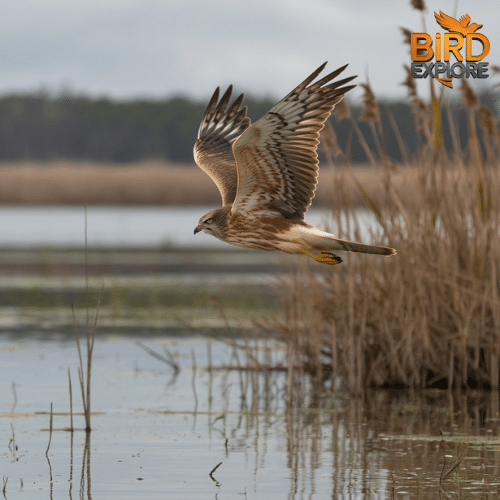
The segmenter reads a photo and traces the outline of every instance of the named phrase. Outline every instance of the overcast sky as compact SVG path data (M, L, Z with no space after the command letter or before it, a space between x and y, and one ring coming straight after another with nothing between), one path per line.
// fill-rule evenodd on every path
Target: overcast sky
M422 32L422 16L405 0L96 0L0 0L0 94L45 90L58 93L64 90L96 97L105 96L118 99L161 98L181 94L205 100L218 85L234 84L237 89L254 95L281 98L324 61L328 60L330 71L346 63L351 64L345 74L357 74L363 82L367 74L378 97L403 97L406 91L398 84L404 79L402 64L410 62L408 46L403 45L399 26ZM428 9L425 20L429 32L444 31L436 23L432 12L441 10L450 15L469 14L473 22L484 25L480 32L490 38L491 50L485 61L500 65L500 4L498 0L464 1L446 0L426 1ZM361 91L357 88L351 95L360 100ZM492 83L493 77L483 82Z

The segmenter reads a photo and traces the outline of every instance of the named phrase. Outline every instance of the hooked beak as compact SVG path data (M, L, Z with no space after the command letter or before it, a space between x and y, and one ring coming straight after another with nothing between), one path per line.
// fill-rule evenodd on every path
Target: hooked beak
M202 230L201 224L198 224L194 230L194 234L196 234Z

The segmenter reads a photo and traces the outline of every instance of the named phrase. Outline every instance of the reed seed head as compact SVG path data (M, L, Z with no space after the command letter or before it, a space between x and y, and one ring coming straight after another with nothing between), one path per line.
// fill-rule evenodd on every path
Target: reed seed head
M403 27L400 27L400 31L402 32L403 36L403 43L408 44L406 45L411 45L411 30L408 29Z
M475 109L479 107L480 103L479 99L474 91L467 81L466 78L462 78L461 87L461 98L462 102L467 109Z
M406 75L406 76L405 80L400 84L407 88L409 97L413 99L413 98L417 98L417 90L416 86L415 79L411 77L411 70L409 66L405 64L406 65L403 65Z
M426 6L424 1L422 0L410 0L410 2L413 8L417 9L415 10L419 10L422 12L424 12L426 10Z
M374 122L380 122L380 113L378 103L369 83L361 83L360 85L364 91L363 98L363 102L364 106L360 118L361 121Z
M325 126L321 132L321 139L320 143L322 147L326 154L329 154L335 157L341 155L342 151L338 144L337 136L333 127L331 123L328 120L325 124Z
M485 136L493 139L498 137L499 133L497 126L496 117L492 110L484 105L480 105L480 106L477 112L477 119L482 131Z
M336 117L340 120L351 117L351 111L348 103L346 99L344 98L338 103L336 105L334 109L334 113Z

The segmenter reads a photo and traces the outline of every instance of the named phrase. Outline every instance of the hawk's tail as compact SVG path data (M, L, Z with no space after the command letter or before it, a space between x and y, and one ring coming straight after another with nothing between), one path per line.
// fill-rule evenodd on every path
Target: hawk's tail
M389 256L394 255L397 253L394 248L382 246L362 244L363 243L354 242L332 238L332 240L336 245L337 250L343 250L353 252L381 255Z
M326 252L336 250L381 255L389 256L394 255L397 253L395 249L390 247L371 245L339 239L336 238L328 233L317 230L305 236L306 241L311 245L311 250L314 252Z

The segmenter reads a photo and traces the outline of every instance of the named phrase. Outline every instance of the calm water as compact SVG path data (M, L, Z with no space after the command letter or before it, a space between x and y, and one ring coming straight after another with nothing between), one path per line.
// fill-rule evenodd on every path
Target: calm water
M4 334L0 339L0 463L7 499L45 498L154 499L340 499L395 499L466 498L498 499L500 492L500 454L498 394L464 396L431 392L417 396L379 391L360 397L314 394L309 386L287 390L287 375L276 373L259 374L215 368L224 365L245 364L245 356L239 351L238 358L227 344L200 338L110 337L96 339L92 388L93 430L88 438L81 429L72 434L61 429L69 426L68 366L72 373L75 411L82 411L76 385L77 354L74 343L50 331L50 338L40 341ZM159 354L169 353L181 369L178 374L137 345L138 339ZM54 403L54 430L47 458L50 402ZM266 346L267 362L282 355L273 345ZM83 416L76 415L75 427L83 427ZM448 475L458 457L463 454L462 462ZM211 479L209 472L222 461Z
M200 217L213 207L116 207L90 206L88 210L88 242L90 246L139 246L152 247L167 244L178 246L191 246L220 247L225 244L215 238L203 233L194 235L193 231ZM85 229L84 207L0 206L0 246L83 246ZM305 220L312 224L324 225L328 218L327 212L320 210L309 210ZM370 227L374 227L375 223L369 212L360 210L359 215L367 236Z
M0 464L5 499L54 498L216 500L253 499L275 500L461 498L497 499L500 495L500 417L498 393L457 395L431 391L413 396L405 392L369 392L362 396L322 394L311 384L282 372L229 370L253 363L242 351L234 351L228 344L192 335L186 324L223 327L225 323L207 298L222 286L221 276L166 276L105 276L106 290L112 291L112 305L102 307L98 327L114 335L100 335L96 342L92 380L92 433L85 435L83 417L75 414L75 433L64 430L70 425L67 369L72 369L74 412L81 412L77 373L78 359L75 343L65 335L72 323L69 299L50 307L49 293L56 289L69 296L86 287L82 276L51 275L50 252L42 275L2 275L5 300L23 289L25 299L18 304L0 304ZM193 235L193 229L206 207L172 208L88 208L88 238L90 246L224 245L208 235ZM2 246L82 246L84 239L84 209L76 207L1 207L0 212L0 241ZM225 309L226 317L240 326L256 312L247 292L241 305L229 287L225 294L236 302ZM261 350L252 354L269 364L285 358L276 345L259 343ZM167 353L179 366L179 374L138 345L139 341L164 357ZM54 431L47 455L50 402L54 405ZM328 221L325 213L312 211L306 220L320 225ZM366 212L359 212L367 240L373 223ZM134 303L125 301L124 287L141 294ZM254 275L252 284L260 286L271 276ZM102 287L98 277L90 276L91 289ZM243 313L233 318L230 307ZM174 326L183 336L173 337ZM237 288L243 293L240 275ZM182 295L181 307L174 299ZM208 474L222 462L211 478Z

